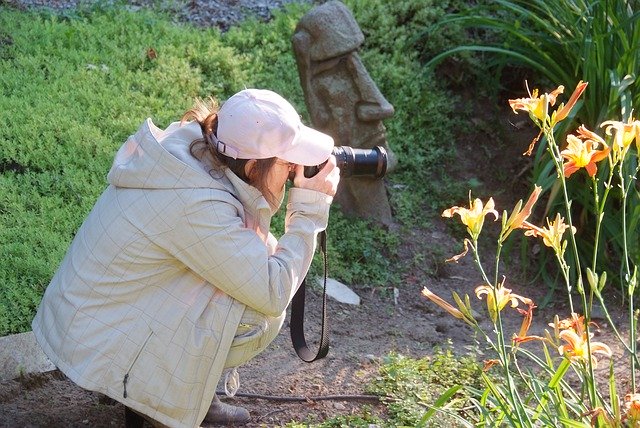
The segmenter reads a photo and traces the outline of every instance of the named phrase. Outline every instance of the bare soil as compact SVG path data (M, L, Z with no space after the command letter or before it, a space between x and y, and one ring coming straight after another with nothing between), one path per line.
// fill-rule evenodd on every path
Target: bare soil
M473 294L473 289L482 281L469 255L456 264L445 264L443 259L462 251L460 228L450 226L457 222L434 215L428 227L406 231L400 250L398 264L410 260L425 260L424 264L406 263L413 267L404 274L404 284L397 290L352 286L362 299L360 306L347 305L330 300L331 350L325 359L309 364L299 360L291 345L287 322L278 337L263 353L239 369L241 380L239 395L231 399L222 397L224 401L247 408L252 413L252 421L248 426L281 426L290 421L316 422L339 415L358 412L365 404L375 412L384 416L384 405L355 397L324 399L328 396L366 394L365 385L377 375L381 359L392 351L418 358L432 354L435 348L451 345L457 353L464 354L478 348L471 329L420 295L424 286L451 302L451 291L471 295L474 307L483 319L487 319L483 305ZM461 181L479 183L473 194L484 199L494 195L498 211L511 210L517 199L526 199L528 188L526 173L531 161L522 155L534 133L525 117L506 113L505 109L478 105L476 116L471 119L468 129L461 129L458 138L458 161L450 167L450 175ZM75 386L58 371L0 383L0 427L124 427L124 411L122 405ZM556 313L562 318L569 316L565 295L560 291L545 308L537 308L531 333L540 334ZM506 281L509 288L538 302L542 301L547 292L547 286L533 282L529 275L515 275ZM321 298L319 290L312 290L307 297L306 325L310 326L310 336L315 338L319 321ZM522 316L508 307L503 313L506 332L518 332ZM597 339L612 345L615 341L606 325L602 322ZM301 398L297 401L282 401L280 397ZM616 357L622 356L622 349L616 348ZM490 324L485 321L484 328L490 332ZM616 312L613 318L622 318L622 313ZM464 102L474 102L469 95ZM478 355L479 360L491 357Z

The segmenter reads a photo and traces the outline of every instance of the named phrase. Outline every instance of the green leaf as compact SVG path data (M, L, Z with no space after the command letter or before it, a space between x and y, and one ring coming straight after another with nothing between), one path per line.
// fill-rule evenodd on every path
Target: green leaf
M455 385L444 392L434 403L431 407L420 420L418 426L425 426L427 421L439 410L443 407L446 402L463 387L460 385Z

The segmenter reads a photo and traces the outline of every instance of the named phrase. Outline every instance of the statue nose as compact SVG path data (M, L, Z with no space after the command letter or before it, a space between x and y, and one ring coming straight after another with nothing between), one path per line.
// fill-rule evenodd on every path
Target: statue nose
M392 117L394 113L394 108L386 99L379 90L360 59L357 53L352 54L349 62L349 66L352 72L355 83L360 93L360 100L356 109L356 113L359 120L366 121L374 121L386 119Z
M365 121L372 121L383 120L392 117L394 114L394 109L392 105L387 101L383 98L384 101L379 103L360 103L357 108L357 115L360 120Z

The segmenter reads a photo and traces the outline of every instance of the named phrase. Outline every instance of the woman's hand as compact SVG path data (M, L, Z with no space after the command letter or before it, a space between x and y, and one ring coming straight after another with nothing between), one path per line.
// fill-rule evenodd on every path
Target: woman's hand
M308 189L317 191L331 196L335 196L340 178L340 170L336 165L336 160L335 156L331 155L328 160L319 172L314 176L310 178L306 178L304 175L304 166L300 165L296 166L295 176L293 183L295 187Z

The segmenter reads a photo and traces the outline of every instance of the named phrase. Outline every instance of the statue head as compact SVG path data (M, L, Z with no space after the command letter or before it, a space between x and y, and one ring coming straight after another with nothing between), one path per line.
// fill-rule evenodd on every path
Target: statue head
M349 9L339 1L330 1L313 9L300 20L293 37L293 44L302 85L307 105L313 124L333 136L337 145L350 145L356 147L372 147L376 145L387 146L382 120L391 117L394 113L393 107L380 92L361 60L358 51L364 41L364 36Z

